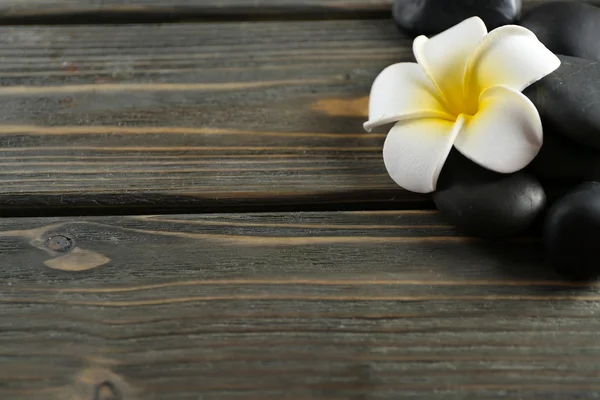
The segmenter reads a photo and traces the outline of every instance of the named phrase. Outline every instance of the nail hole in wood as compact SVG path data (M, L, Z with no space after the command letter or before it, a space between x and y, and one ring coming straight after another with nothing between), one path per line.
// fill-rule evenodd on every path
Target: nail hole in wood
M70 251L73 246L73 240L70 238L63 235L53 235L47 239L46 244L45 242L46 247L54 251L59 252L66 252Z

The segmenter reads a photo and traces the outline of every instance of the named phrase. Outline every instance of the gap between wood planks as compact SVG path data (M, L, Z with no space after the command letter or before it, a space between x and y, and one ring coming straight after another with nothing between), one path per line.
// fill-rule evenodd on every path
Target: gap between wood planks
M9 217L66 217L89 216L115 216L169 214L226 214L230 213L299 212L391 211L400 210L434 210L435 206L430 198L425 197L409 202L398 203L379 201L355 203L347 203L321 198L316 203L294 203L276 202L272 204L264 203L263 199L258 199L256 203L247 202L225 205L215 200L199 201L198 205L177 203L173 204L172 196L164 195L165 200L162 204L159 196L148 204L126 204L120 205L98 204L97 195L91 195L74 199L64 206L56 205L49 206L30 204L26 206L20 206L18 200L14 200L15 206L4 206L0 208L0 218ZM89 205L74 205L82 202L89 203ZM122 196L115 193L115 197Z

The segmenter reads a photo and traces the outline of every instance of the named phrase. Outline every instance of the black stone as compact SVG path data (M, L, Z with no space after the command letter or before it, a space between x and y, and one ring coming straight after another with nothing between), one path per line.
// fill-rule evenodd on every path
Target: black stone
M591 280L600 276L600 263L598 259L598 249L600 249L600 183L594 182L587 182L575 188L552 206L548 212L544 230L544 242L548 259L558 272L570 278L581 280Z
M560 1L556 2L545 3L529 12L521 21L521 25L529 29L537 35L540 40L554 53L600 61L600 13L600 8L578 1Z
M557 133L583 145L600 149L600 63L580 58L564 56L559 56L562 63L558 70L532 85L524 91L525 95L532 100L539 112L544 126L544 134L551 133Z
M478 16L483 19L489 30L504 25L513 23L520 15L522 7L522 0L395 0L393 6L393 13L394 19L399 28L415 36L423 34L432 35L443 31L472 16Z
M510 237L525 231L535 223L537 218L544 209L546 202L546 196L544 190L538 180L530 174L523 172L511 174L499 174L480 167L453 149L438 180L438 186L433 198L437 207L450 222L460 229L474 236L486 238L495 238Z
M545 129L544 134L544 143L538 155L526 169L526 170L534 175L544 184L554 184L567 185L572 188L572 187L587 181L600 181L600 150L581 145L556 133L549 129Z

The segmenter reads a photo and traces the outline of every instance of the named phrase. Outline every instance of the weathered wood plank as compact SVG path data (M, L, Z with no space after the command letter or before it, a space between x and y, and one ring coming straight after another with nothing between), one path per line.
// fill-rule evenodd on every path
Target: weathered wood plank
M390 0L353 0L347 1L335 0L331 1L315 0L296 1L286 0L261 0L257 1L239 0L195 0L169 1L159 0L141 1L137 0L129 1L125 4L121 1L87 1L35 0L26 2L9 0L0 3L0 24L28 24L32 23L51 24L69 24L127 22L158 22L209 21L223 20L227 21L270 20L381 18L390 16Z
M124 3L119 0L26 0L3 0L0 4L0 23L47 22L55 22L68 23L124 21L130 20L137 21L179 21L189 19L210 19L243 20L272 19L321 19L344 18L382 18L390 16L392 0L172 0L131 0ZM523 0L526 10L551 0ZM585 0L593 4L600 4L600 0Z
M376 75L388 64L411 58L410 41L399 35L392 23L366 21L238 23L71 27L4 27L0 31L0 208L6 213L12 209L101 207L199 207L204 210L228 206L295 204L351 203L400 204L423 199L403 192L387 176L380 156L385 134L363 132L369 88Z
M592 398L600 390L599 289L562 282L545 271L537 247L528 242L488 243L460 236L433 212L359 212L355 213L316 213L27 219L0 219L1 284L0 289L0 397L14 399L93 399L96 391L120 399L397 399L486 399Z

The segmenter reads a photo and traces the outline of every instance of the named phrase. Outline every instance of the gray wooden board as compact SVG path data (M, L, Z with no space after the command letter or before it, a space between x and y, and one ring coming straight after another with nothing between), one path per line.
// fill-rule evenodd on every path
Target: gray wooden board
M600 294L598 288L563 282L547 272L537 245L526 240L492 244L459 235L434 212L380 212L198 215L23 219L0 219L1 284L0 289L0 398L7 399L170 399L559 399L594 398L600 390L599 364Z
M151 208L197 207L201 209L266 204L360 204L366 202L401 206L424 198L401 191L386 174L380 153L386 132L365 133L361 127L366 118L368 95L372 81L387 64L411 59L410 41L400 36L391 22L367 21L278 22L64 27L0 27L0 207L5 213L15 208L53 207L63 209L84 207L95 208L132 206Z
M0 4L0 22L26 22L51 23L57 19L62 23L77 23L95 21L120 21L142 19L173 21L198 18L218 18L245 19L249 20L267 18L286 19L309 18L342 18L389 17L391 8L392 0L171 0L130 0L126 2L119 0L2 0ZM523 0L526 11L538 5L553 0ZM600 4L600 0L587 0L591 4Z

